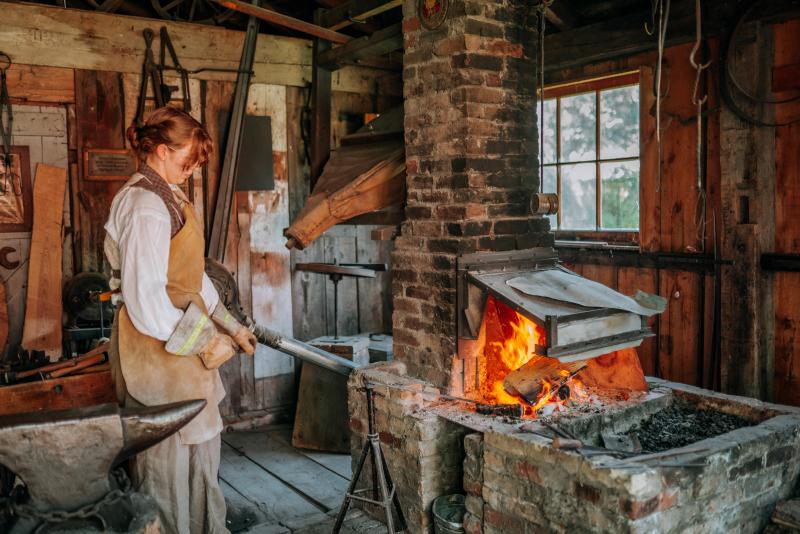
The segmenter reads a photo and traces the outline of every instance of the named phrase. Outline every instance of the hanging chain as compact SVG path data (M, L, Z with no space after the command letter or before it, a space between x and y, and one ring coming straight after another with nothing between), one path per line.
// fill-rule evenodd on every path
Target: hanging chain
M41 522L37 530L37 532L48 524L59 523L75 519L90 520L97 520L102 526L103 531L107 531L108 527L105 520L100 513L103 508L110 506L132 494L132 485L123 468L117 468L111 472L117 482L118 488L110 491L101 499L93 503L71 512L61 510L43 511L34 508L26 504L18 504L9 499L2 505L8 515L26 519L37 520Z

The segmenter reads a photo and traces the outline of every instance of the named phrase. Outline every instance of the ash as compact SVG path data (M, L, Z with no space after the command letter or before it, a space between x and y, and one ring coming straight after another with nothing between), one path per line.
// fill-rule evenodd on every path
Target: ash
M632 428L628 435L635 436L640 442L644 453L659 452L688 445L704 439L717 436L737 429L755 424L737 416L716 411L706 410L698 410L690 405L676 403L655 414Z
M545 405L536 415L540 422L553 424L559 421L577 418L587 415L601 413L612 407L620 408L630 404L635 404L641 402L647 394L643 392L636 392L624 390L614 390L590 388L586 388L586 397L579 400L571 399L562 404L555 404Z

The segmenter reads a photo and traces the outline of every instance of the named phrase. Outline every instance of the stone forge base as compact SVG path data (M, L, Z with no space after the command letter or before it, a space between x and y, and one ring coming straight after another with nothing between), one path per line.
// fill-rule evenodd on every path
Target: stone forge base
M423 381L406 376L402 363L378 363L354 373L347 384L353 461L357 460L367 431L365 397L360 389L365 379L376 385L376 423L391 475L395 481L410 533L432 532L431 502L439 495L458 492L467 494L465 528L469 533L613 532L694 532L698 533L759 532L767 523L775 503L793 494L800 469L800 410L650 378L651 391L643 401L624 403L598 414L586 415L558 423L588 443L596 442L604 429L619 433L678 399L702 409L711 409L740 416L756 424L669 451L669 456L638 460L618 460L605 455L586 457L576 452L552 448L550 440L535 433L540 425L505 422L502 418L478 416L463 404L443 400L438 390ZM361 481L372 481L368 468Z

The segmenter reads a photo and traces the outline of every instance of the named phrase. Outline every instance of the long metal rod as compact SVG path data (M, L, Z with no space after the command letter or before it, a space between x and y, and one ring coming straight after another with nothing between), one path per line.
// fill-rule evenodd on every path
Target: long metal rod
M237 0L213 0L218 4L232 10L241 12L268 22L298 31L319 38L338 44L343 44L353 39L350 36L279 13L275 11L248 4Z
M308 344L281 334L255 323L252 327L254 334L260 343L304 361L337 373L344 376L349 376L358 366L352 361L340 357Z
M232 201L233 182L238 161L244 117L259 28L259 22L257 18L251 16L248 23L240 64L232 106L224 156L215 205L214 217L209 242L208 255L222 263L224 259ZM253 6L258 6L261 0L253 0Z

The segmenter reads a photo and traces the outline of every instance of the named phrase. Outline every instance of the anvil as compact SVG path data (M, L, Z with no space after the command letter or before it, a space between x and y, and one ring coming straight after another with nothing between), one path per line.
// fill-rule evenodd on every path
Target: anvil
M26 485L30 496L30 505L42 511L57 510L74 510L103 498L110 490L109 473L112 467L168 437L185 425L206 406L206 400L192 400L159 406L136 408L121 408L114 404L105 404L89 407L58 411L21 414L0 417L0 462L19 476Z

